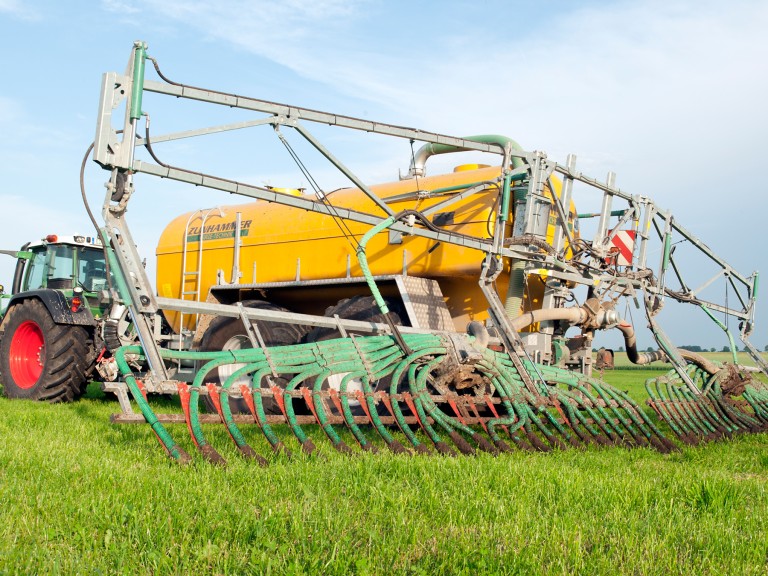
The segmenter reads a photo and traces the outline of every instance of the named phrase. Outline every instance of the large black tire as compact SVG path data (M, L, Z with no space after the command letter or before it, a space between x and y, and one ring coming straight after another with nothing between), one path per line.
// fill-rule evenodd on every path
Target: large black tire
M387 323L373 296L365 296L359 295L339 301L336 305L327 308L324 315L330 317L337 315L342 319L373 322L378 323ZM334 329L316 327L306 335L306 342L317 342L341 337L340 331ZM390 317L395 325L403 325L402 319L406 317L403 307L397 302L386 299L387 306L390 311ZM376 382L370 382L374 390L389 390L391 380L388 376ZM324 390L330 386L337 389L340 387L341 379L340 375L332 375L323 385ZM357 400L350 399L350 411L357 416L366 414L364 410ZM350 392L362 388L359 381L352 380L346 389Z
M373 296L366 296L358 295L340 301L336 304L327 308L324 315L329 318L337 315L342 319L382 323L386 322ZM306 335L306 341L314 342L342 337L337 329L316 327ZM385 300L390 311L390 315L395 325L402 325L402 319L406 317L405 312L401 304L390 299Z
M13 306L6 315L4 335L0 344L0 380L3 384L5 395L9 398L55 402L71 402L80 396L87 385L86 374L92 362L93 352L88 347L92 340L86 329L80 326L55 324L43 303L35 299L30 299Z
M200 349L206 351L235 350L252 347L244 326L240 318L219 317L212 321L202 338ZM282 323L265 322L260 320L255 322L267 347L289 345L301 342L308 330L307 326ZM217 369L208 374L203 381L220 386L240 365L229 365ZM249 300L241 302L245 307L287 312L285 308L261 300ZM233 413L245 414L250 412L243 399L229 397L230 407ZM280 414L279 408L275 401L266 397L263 404L266 414ZM208 396L204 396L203 401L206 408L215 413L215 408ZM287 381L283 378L277 378L275 384L284 387ZM242 383L250 384L250 379L245 378ZM237 382L232 387L240 386Z

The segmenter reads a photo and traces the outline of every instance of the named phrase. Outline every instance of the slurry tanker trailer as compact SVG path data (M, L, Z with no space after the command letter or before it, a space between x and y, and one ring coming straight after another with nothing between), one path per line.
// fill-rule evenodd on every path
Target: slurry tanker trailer
M170 456L182 462L191 458L169 433L175 424L185 424L194 444L209 461L224 462L206 438L202 423L222 423L243 455L267 463L247 442L245 425L259 431L275 451L316 451L314 439L324 436L339 451L390 449L395 452L492 453L626 443L675 451L674 437L688 443L764 430L768 421L768 391L757 375L737 363L729 318L760 372L768 376L768 365L748 340L754 328L758 274L741 275L649 197L619 190L611 173L604 182L578 172L574 155L561 165L498 134L457 137L191 86L168 78L142 42L136 42L126 72L103 74L95 140L87 155L108 173L107 191L95 237L49 238L17 250L18 267L0 330L0 368L6 396L66 402L80 395L92 377L117 396L121 410L114 422L149 424ZM234 132L270 131L309 189L279 188L207 173L172 161L163 145L183 138L192 143ZM240 196L241 202L191 210L172 219L160 236L156 254L156 281L153 289L128 226L129 207L153 177ZM391 182L369 186L316 135L322 128L401 142L410 167ZM629 359L637 365L668 362L667 370L646 382L649 412L628 395L601 380L592 365L594 336L600 330L621 333ZM733 362L718 363L677 347L662 328L659 312L668 301L699 310L730 338ZM150 133L150 117L156 121L182 103L234 114L231 122L156 135ZM640 353L630 311L637 308L658 348ZM329 191L318 183L316 159L336 170L347 184ZM158 414L151 405L155 394L177 395L182 409ZM248 174L270 169L249 156ZM441 175L427 168L456 159ZM157 79L147 78L147 63L153 64Z

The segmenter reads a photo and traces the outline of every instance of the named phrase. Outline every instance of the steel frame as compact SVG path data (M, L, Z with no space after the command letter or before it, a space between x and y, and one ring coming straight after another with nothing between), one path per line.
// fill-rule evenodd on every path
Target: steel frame
M138 332L148 355L151 379L157 385L169 379L154 343L151 316L161 309L174 310L187 314L221 314L321 326L339 326L349 329L388 330L383 326L362 326L357 322L216 305L155 297L133 245L125 214L133 189L133 174L143 173L375 226L393 215L392 209L310 132L306 125L316 123L414 141L500 155L501 177L496 185L501 196L505 180L527 177L528 189L524 220L516 223L513 235L535 234L534 216L541 216L535 203L550 203L556 223L553 254L543 254L531 246L505 246L505 226L496 225L494 238L473 238L417 226L412 222L394 221L390 230L475 249L485 254L487 263L505 258L526 261L526 273L544 273L549 280L546 306L563 306L560 294L565 283L574 282L602 293L644 294L643 300L656 339L664 350L671 344L653 319L665 297L684 302L693 303L742 321L741 337L754 356L759 356L747 340L754 324L757 272L748 277L740 274L664 210L644 195L630 195L616 187L612 172L604 183L576 171L576 157L570 154L564 166L552 161L542 152L521 152L510 148L447 135L173 83L144 80L143 59L147 46L136 42L126 73L107 72L103 77L93 159L112 174L103 210L108 238L116 247L120 266L134 282L123 295L135 317L147 319L138 323ZM369 213L336 207L242 182L136 158L135 149L151 144L137 135L143 92L265 114L252 120L189 130L151 137L152 144L262 126L293 129L375 203L381 213ZM563 257L565 243L573 249L576 239L568 226L567 215L576 182L603 193L596 234L581 255L569 261ZM669 247L678 238L688 242L713 263L717 272L700 287L689 289L683 263L676 261ZM605 261L613 236L627 224L637 237L631 265L620 270L606 266ZM487 268L480 280L503 338L520 352L521 345L518 336L501 315L503 308L495 292L487 288L495 277ZM738 308L702 299L699 294L711 284L723 278L734 292ZM661 243L662 253L658 267L649 267L650 245L654 239ZM439 203L440 208L489 187L477 185ZM556 174L563 180L562 196L544 194ZM684 371L684 361L672 353L670 357L684 381L690 382ZM677 290L669 290L670 271L681 287ZM123 122L115 121L116 110L124 104ZM512 168L512 158L523 159L523 168ZM626 208L616 211L614 203L626 203ZM768 373L765 362L760 359L762 370Z

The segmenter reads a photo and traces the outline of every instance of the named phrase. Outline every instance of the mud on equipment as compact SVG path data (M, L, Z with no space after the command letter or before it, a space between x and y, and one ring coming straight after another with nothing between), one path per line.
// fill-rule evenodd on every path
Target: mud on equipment
M728 319L740 325L739 336L761 371L768 376L768 366L748 340L753 328L759 275L741 275L641 191L631 196L617 187L612 173L602 182L577 172L574 155L561 165L498 134L457 137L200 88L169 79L139 41L134 46L126 73L104 74L92 159L110 173L100 229L110 273L106 301L114 307L101 315L112 323L97 368L107 390L117 395L122 410L115 422L147 422L171 457L189 459L166 426L185 423L194 445L212 462L224 462L204 433L204 423L222 423L242 455L266 465L269 455L256 453L247 439L261 433L275 452L314 454L326 446L345 453L388 449L396 453L468 454L550 450L597 445L643 446L666 452L676 449L668 435L689 443L763 429L768 415L766 386L735 361L718 365L677 348L658 322L658 314L664 305L689 306L707 315L736 351ZM246 197L241 204L195 209L172 219L158 242L156 289L150 284L128 227L129 205L144 196L142 181L152 176ZM263 138L254 142L246 172L261 183L278 165L277 148L310 189L278 188L225 178L178 165L164 143L183 138L192 145L215 133L217 152L227 134L244 129ZM309 129L319 125L362 137L370 132L401 145L407 169L393 170L393 182L368 186ZM601 330L622 335L630 361L640 365L666 361L672 370L647 382L650 409L602 381L591 363ZM173 116L177 100L237 115L229 123L162 135L150 134L151 111ZM177 394L183 410L173 414L154 413L148 393ZM431 174L427 165L434 155L466 158L470 159L446 174ZM639 353L631 311L641 316L657 349ZM318 175L330 164L349 185L333 190L323 188ZM205 117L185 109L168 126ZM712 274L700 289L688 280L690 272Z

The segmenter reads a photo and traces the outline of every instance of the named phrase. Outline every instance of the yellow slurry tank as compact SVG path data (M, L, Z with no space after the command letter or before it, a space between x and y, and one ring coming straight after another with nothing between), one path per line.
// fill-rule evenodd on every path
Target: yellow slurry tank
M332 280L363 276L355 254L354 243L343 234L352 234L358 240L370 229L369 225L346 221L341 225L330 216L263 201L254 202L183 214L172 220L161 235L157 250L157 290L162 297L205 300L213 286L232 281L231 273L235 266L235 233L239 220L240 238L238 295L231 301L249 299L249 286L277 283L307 284L292 309L321 315L334 295L328 295ZM468 320L485 320L487 304L477 284L484 254L480 251L416 236L400 235L384 231L370 241L366 251L371 272L376 276L407 275L437 280L456 328L463 331ZM478 183L495 182L500 175L500 168L465 164L451 173L371 186L371 190L395 212L407 209L424 210ZM488 189L471 195L448 206L445 211L432 214L432 221L444 229L482 239L492 238L500 189L493 183ZM327 199L333 206L374 214L383 214L370 198L354 187L327 193ZM544 283L537 277L530 277L523 308L539 308ZM502 298L507 289L509 263L496 283ZM569 221L573 227L576 223L575 206L570 205ZM178 317L172 312L167 319L178 330ZM554 233L553 217L547 232L550 241ZM289 194L301 194L298 190L274 189ZM194 319L185 317L184 324L191 329ZM560 194L560 182L553 182L556 194ZM358 293L367 294L367 288L359 285ZM321 309L311 310L314 300ZM322 290L323 298L312 298ZM513 225L510 213L508 226Z

